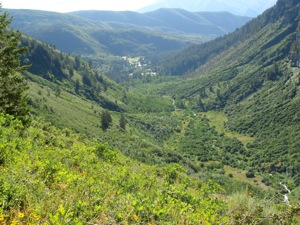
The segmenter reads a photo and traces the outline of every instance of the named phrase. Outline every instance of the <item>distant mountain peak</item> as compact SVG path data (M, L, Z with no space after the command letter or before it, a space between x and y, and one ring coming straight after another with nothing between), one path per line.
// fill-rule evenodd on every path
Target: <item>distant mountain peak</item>
M265 10L276 4L276 0L263 0L265 1L257 0L238 0L240 1L234 0L161 0L139 10L139 12L146 12L153 11L159 8L181 8L186 10L195 12L204 11L214 11L212 12L221 11L227 11L237 15L255 17L260 14ZM286 1L282 0L280 1ZM293 0L296 1L298 0Z

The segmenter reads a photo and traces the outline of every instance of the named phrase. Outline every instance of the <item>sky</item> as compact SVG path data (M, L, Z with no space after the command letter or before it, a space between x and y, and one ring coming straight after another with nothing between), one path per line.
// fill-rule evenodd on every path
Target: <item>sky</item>
M18 9L36 9L49 11L64 12L68 12L82 10L104 10L125 11L123 10L135 11L159 0L0 0L3 8Z

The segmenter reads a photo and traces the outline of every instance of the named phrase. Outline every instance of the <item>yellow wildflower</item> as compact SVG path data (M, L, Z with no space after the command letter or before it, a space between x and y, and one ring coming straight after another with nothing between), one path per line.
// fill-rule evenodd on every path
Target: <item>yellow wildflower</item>
M24 216L24 213L19 212L18 215L19 218L24 218L25 214Z
M137 215L133 215L133 220L137 221L139 218Z
M37 222L40 218L39 216L33 213L29 215L34 218Z
M13 220L13 222L12 220L10 225L17 225L21 224L17 221Z
M0 216L0 221L4 221L4 216Z

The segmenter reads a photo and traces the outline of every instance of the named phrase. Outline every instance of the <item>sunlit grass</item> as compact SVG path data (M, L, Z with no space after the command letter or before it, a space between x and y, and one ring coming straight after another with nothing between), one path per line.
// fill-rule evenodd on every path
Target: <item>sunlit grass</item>
M215 128L218 133L224 133L225 135L226 136L230 138L234 138L234 137L241 141L245 147L248 143L255 141L254 140L254 138L241 134L237 132L228 131L224 126L228 119L224 112L216 111L208 111L210 112L206 112L200 113L205 116L209 119L209 123L212 127L216 127Z

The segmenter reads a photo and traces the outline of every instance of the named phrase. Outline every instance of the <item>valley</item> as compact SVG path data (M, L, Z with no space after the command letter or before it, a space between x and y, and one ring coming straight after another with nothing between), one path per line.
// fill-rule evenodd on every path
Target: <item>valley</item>
M0 80L6 90L25 89L20 93L0 92L0 224L201 224L298 224L300 212L300 168L299 141L300 69L292 62L299 51L297 35L299 31L300 5L297 0L284 1L278 0L276 5L254 19L245 18L244 23L223 33L210 23L207 34L193 32L198 28L202 31L205 13L191 13L184 10L166 9L145 13L98 11L80 11L66 14L26 10L7 10L13 17L11 28L0 34L3 41L0 53ZM164 16L182 22L183 26L167 21ZM192 27L185 25L192 19L197 25ZM225 13L229 21L234 17ZM25 34L14 33L15 28ZM6 51L8 45L14 51ZM2 24L7 19L4 14ZM27 46L21 51L15 50Z

